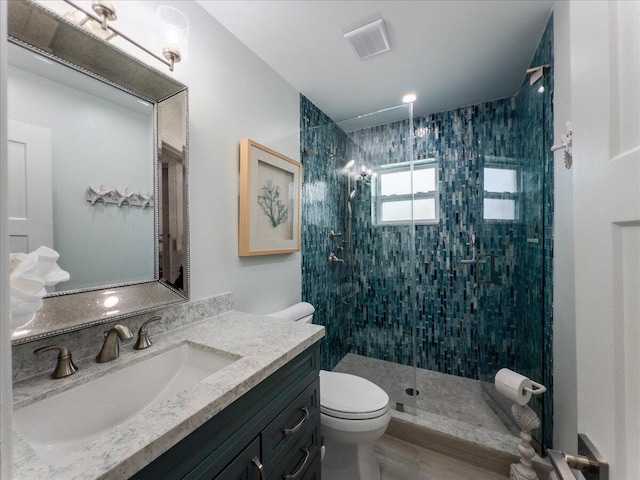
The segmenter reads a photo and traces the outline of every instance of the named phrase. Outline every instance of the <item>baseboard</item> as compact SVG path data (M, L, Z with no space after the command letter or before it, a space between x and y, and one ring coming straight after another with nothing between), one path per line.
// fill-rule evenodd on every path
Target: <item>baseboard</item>
M519 462L519 456L487 447L474 442L441 432L397 418L392 418L388 428L386 434L464 462L508 477L511 464ZM544 460L538 458L534 463L534 469L540 478L547 478L551 468Z

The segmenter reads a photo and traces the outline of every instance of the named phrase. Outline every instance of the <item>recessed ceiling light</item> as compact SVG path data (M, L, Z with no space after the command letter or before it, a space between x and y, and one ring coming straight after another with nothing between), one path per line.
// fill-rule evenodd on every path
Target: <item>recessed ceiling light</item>
M404 103L410 103L414 102L417 98L417 96L416 95L411 93L412 94L407 94L403 96L402 101Z

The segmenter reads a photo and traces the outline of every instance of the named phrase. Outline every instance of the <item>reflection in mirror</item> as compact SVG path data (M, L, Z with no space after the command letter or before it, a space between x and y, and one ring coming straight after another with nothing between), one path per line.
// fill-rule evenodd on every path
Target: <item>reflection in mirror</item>
M44 305L26 323L14 326L13 345L150 311L188 299L189 273L187 201L187 114L187 87L63 19L33 1L13 0L8 5L9 58L10 190L11 229L11 251L29 252L44 244L60 252L59 266L70 273L70 281L60 284L44 300Z
M86 192L89 188L99 191L114 187L126 197L137 191L153 197L154 185L153 161L140 161L153 158L154 115L152 105L118 89L56 63L16 45L9 45L8 91L10 202L10 252L30 252L42 245L52 248L60 254L59 266L70 274L70 280L57 285L56 292L83 289L112 284L152 280L154 276L154 208L144 208L87 200Z
M184 271L186 232L185 223L186 213L184 168L186 145L186 132L184 118L186 114L186 92L181 92L160 103L158 111L159 144L158 161L157 169L159 174L158 199L161 207L158 222L159 264L159 278L175 288L181 290L185 290Z

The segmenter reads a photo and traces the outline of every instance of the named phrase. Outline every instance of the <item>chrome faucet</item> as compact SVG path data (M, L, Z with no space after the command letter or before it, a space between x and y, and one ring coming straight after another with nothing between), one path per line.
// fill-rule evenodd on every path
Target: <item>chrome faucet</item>
M123 325L117 324L112 327L108 332L105 332L105 339L101 350L96 359L96 363L105 363L117 359L119 356L119 345L118 338L121 340L128 340L133 338L133 335L129 328Z

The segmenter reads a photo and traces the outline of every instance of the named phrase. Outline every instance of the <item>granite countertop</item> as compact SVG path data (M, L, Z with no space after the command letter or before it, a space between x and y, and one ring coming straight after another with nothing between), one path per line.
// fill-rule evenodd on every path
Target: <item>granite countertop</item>
M61 380L53 380L45 375L14 383L14 409L19 409L44 398L57 394L115 370L122 368L163 352L186 342L238 359L190 388L157 406L149 408L95 440L76 450L55 464L47 464L14 429L13 435L14 479L118 479L127 478L152 461L278 369L324 336L324 326L301 324L253 314L231 311L153 337L153 346L145 350L135 352L132 341L121 347L120 358L105 364L97 364L92 359L76 362L79 369L76 374Z

